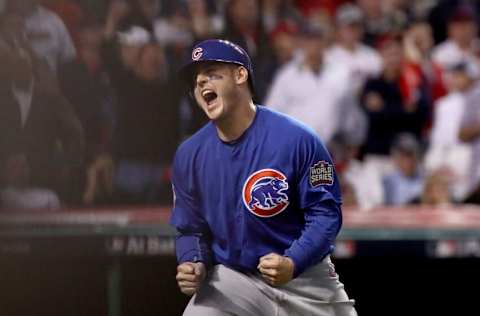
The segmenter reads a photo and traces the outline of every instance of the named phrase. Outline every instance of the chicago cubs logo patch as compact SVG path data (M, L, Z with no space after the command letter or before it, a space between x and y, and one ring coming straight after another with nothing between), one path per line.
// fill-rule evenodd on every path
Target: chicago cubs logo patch
M243 187L243 200L244 204L249 211L255 215L261 217L271 217L277 215L287 208L289 204L288 196L285 192L288 188L288 183L285 175L279 171L272 169L263 169L253 173L246 181Z
M310 169L310 186L315 187L321 185L333 185L334 179L334 170L333 166L330 162L322 160L313 165Z
M200 59L202 57L203 53L203 49L202 47L199 47L195 48L192 52L192 60L196 61Z

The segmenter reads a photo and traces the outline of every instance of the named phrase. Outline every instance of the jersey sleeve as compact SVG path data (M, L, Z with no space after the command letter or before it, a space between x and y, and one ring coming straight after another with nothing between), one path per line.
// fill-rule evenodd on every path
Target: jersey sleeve
M198 200L198 196L195 190L195 184L193 172L193 162L188 159L189 155L182 155L180 150L176 155L173 166L172 186L174 197L174 204L170 222L176 229L178 233L176 239L176 254L178 263L189 262L204 262L207 266L211 264L210 237L210 231L207 223L199 210L200 205Z
M294 278L308 268L319 262L334 249L334 242L342 224L341 207L341 198L339 185L332 159L319 139L309 134L306 140L302 140L297 146L295 166L297 172L296 183L299 208L304 214L305 226L299 238L285 251L284 255L292 258L295 264Z

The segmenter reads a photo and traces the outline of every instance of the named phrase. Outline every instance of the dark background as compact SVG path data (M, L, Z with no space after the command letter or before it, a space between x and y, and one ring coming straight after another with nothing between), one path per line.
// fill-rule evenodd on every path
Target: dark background
M82 254L65 257L50 255L45 256L18 254L16 255L0 256L0 315L12 316L37 315L109 315L108 306L108 278L112 265L117 262L120 272L120 286L121 316L181 315L188 298L179 292L174 279L176 263L174 256L111 256L98 254L88 255ZM360 242L356 256L352 258L333 258L337 271L349 295L356 300L356 305L359 315L476 315L478 296L476 286L479 279L479 257L441 259L415 254L415 246L419 242L398 243L392 242ZM391 249L390 253L375 255L381 249ZM373 251L368 255L367 248ZM395 249L399 250L395 256Z

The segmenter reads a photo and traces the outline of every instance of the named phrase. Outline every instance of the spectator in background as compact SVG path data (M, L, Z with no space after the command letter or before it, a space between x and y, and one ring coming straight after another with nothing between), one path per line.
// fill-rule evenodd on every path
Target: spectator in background
M474 84L470 85L469 89L465 93L465 109L460 124L459 139L471 145L472 154L471 157L471 162L469 168L469 175L470 179L469 184L469 194L465 201L469 203L475 203L480 204L480 166L479 164L480 158L480 84L477 79ZM476 70L475 78L479 78L478 73L478 68L471 68Z
M378 43L383 62L382 74L378 77L368 80L362 93L361 102L368 117L369 126L367 138L363 150L366 162L377 164L377 170L388 170L391 163L389 155L393 142L397 135L403 132L411 132L419 142L422 138L422 133L429 116L429 105L427 96L421 86L415 93L406 93L407 88L406 79L402 73L403 57L402 43L400 37L391 36L383 39Z
M398 135L392 146L391 154L394 165L394 170L383 178L386 205L405 205L411 203L420 197L423 191L424 177L420 168L421 155L419 143L414 135L403 133Z
M183 59L185 52L193 43L195 36L203 37L204 33L210 32L209 27L219 27L218 20L213 17L207 17L206 6L195 1L187 2L176 2L171 4L170 11L167 15L161 16L154 21L154 33L156 40L160 42L168 49L172 49L175 56L173 59L177 63Z
M208 5L206 0L187 0L187 8L189 15L191 19L191 29L194 36L196 40L200 40L204 39L209 38L213 35L218 28L216 18L216 16L212 15L209 11Z
M41 5L46 8L50 10L60 17L67 29L76 47L78 37L78 33L80 25L84 17L84 12L78 1L72 0L40 0Z
M134 25L145 30L149 33L166 48L174 47L177 59L182 59L182 51L192 43L195 35L199 32L199 36L210 31L210 22L214 23L207 18L207 6L204 0L169 1L153 0L110 0L108 5L105 28L105 36L107 40L113 40L118 32L124 32ZM173 62L180 62L174 59Z
M279 23L270 35L270 44L273 50L274 58L277 62L277 69L292 60L297 49L297 43L296 38L298 35L298 27L296 23L291 20L286 20Z
M288 0L263 0L260 2L261 6L261 10L263 27L266 33L269 34L274 31L274 29L286 19L290 19L294 16L298 16L298 13L292 3Z
M256 83L255 95L258 100L264 101L269 88L272 83L274 77L281 68L293 59L298 49L298 41L296 37L298 34L298 26L293 20L285 20L276 26L270 34L270 42L271 50L270 57L265 59L261 64L257 66L256 77L257 78Z
M129 25L128 28L129 29L121 30L117 33L117 38L120 44L119 47L119 52L122 64L128 71L133 71L135 67L140 56L143 45L144 44L152 40L152 34L147 30L140 26L134 25Z
M150 34L154 33L155 26L161 7L159 0L109 0L107 9L104 33L106 40L115 42L118 32L124 32L133 26L143 29Z
M107 17L107 26L106 31L107 37L112 37L114 33L120 29L126 28L132 25L136 25L141 27L152 33L154 29L154 23L160 12L160 0L110 0L110 4Z
M245 48L252 59L254 65L258 64L264 53L264 43L267 43L266 35L264 31L261 19L260 9L258 0L228 0L226 8L225 29L224 34L220 37L229 40Z
M432 171L426 178L423 191L419 201L422 206L426 206L434 208L444 208L452 205L454 201L452 196L451 189L452 185L451 180L451 174L447 171L440 169Z
M409 87L409 94L415 93L421 86L426 85L428 95L432 102L445 95L447 91L444 80L441 66L431 59L431 54L434 43L431 26L423 21L419 20L417 21L412 21L404 33L403 41L405 57L404 70L407 79L409 78L407 82Z
M178 142L179 117L178 112L179 95L171 81L167 80L165 69L166 67L162 47L152 39L151 34L137 33L140 27L134 26L128 32L119 34L120 51L124 45L135 46L139 49L138 55L121 55L122 64L126 70L122 81L114 81L117 103L116 118L113 141L113 155L116 165L114 183L117 202L126 203L158 203L167 204L171 202L169 179L169 167Z
M326 64L324 56L327 44L327 34L325 29L318 25L308 24L303 27L300 37L301 54L285 65L276 75L265 102L265 105L298 119L315 130L325 143L329 142L335 134L344 132L354 136L362 134L361 128L348 124L347 119L351 119L356 124L360 123L355 118L355 104L352 99L352 93L350 93L349 74L348 69L342 65L336 64ZM339 123L342 118L342 124Z
M0 125L2 129L0 136L0 166L4 167L13 155L23 155L28 163L26 167L29 172L30 183L31 187L50 189L56 192L64 202L70 202L75 194L73 190L73 184L75 180L72 173L82 162L84 145L83 130L69 103L57 91L44 87L47 83L39 79L36 70L37 63L27 49L20 46L10 46L4 45L0 50L3 78L0 87Z
M403 32L408 24L413 20L417 18L421 17L422 4L417 2L424 2L423 6L426 6L425 2L432 1L432 0L421 1L401 0L381 0L382 4L383 14L388 17L391 27L390 33L399 33Z
M7 12L0 17L0 45L8 52L15 54L19 52L22 52L31 57L31 61L33 65L34 76L42 83L42 89L47 90L53 93L59 93L58 81L55 74L44 59L40 57L34 52L28 39L25 29L25 18L17 14L11 12ZM0 67L0 76L3 69L7 74L11 69L11 67ZM8 77L6 80L10 80Z
M429 23L432 27L435 43L440 43L446 40L448 31L448 23L446 23L455 11L460 5L470 5L474 12L480 12L480 2L473 0L428 0L426 1L416 1L420 4L423 3L427 4L428 10L423 16L427 18ZM480 16L476 15L476 22L478 26L480 22Z
M328 148L334 160L337 173L341 180L342 190L346 191L347 197L351 205L357 206L359 210L366 211L383 204L384 193L382 180L378 177L376 171L358 159L360 147L358 143L345 135L336 135L333 140L329 143Z
M362 43L363 29L362 29L364 20L362 11L355 4L346 4L338 8L335 20L336 30L335 43L327 52L326 56L327 62L342 64L346 65L349 69L352 86L352 90L355 94L359 94L365 82L368 78L378 76L382 69L381 59L379 54L373 49Z
M461 5L454 9L451 13L448 19L448 36L447 40L436 46L433 51L432 55L433 61L437 63L443 67L443 69L448 69L462 61L466 61L473 64L478 64L478 55L480 51L480 43L477 34L478 30L475 19L475 12L472 7L465 5Z
M120 93L123 89L127 89L130 81L134 75L134 69L140 56L142 48L146 43L152 40L152 34L142 27L137 25L126 25L119 29L112 38L105 38L105 40L102 44L101 53L101 57L108 72L111 81L114 88Z
M38 0L7 0L6 12L18 15L24 18L25 24L25 30L27 37L32 49L40 59L43 57L55 74L60 64L65 63L74 59L76 55L75 48L71 38L62 20L54 13L40 5Z
M131 4L134 9L134 11L138 11L139 15L143 16L146 20L153 24L154 21L158 16L160 12L161 7L160 0L130 0Z
M115 38L116 33L119 29L121 20L125 19L131 10L127 0L110 0L107 11L105 24L104 35L107 40L111 40Z
M363 40L366 44L374 47L379 40L390 34L399 34L403 25L407 22L402 12L397 10L391 11L386 11L385 1L379 0L358 0L357 4L364 14L364 32ZM394 5L391 9L397 9Z
M3 173L5 182L3 187L0 191L0 206L2 209L13 210L54 210L60 208L60 202L56 193L49 189L33 187L31 186L30 169L26 156L23 154L11 154L5 163Z
M465 112L467 97L479 76L480 72L470 63L461 62L448 71L448 76L451 90L449 94L436 101L434 108L433 123L428 150L425 156L425 168L429 173L440 168L449 171L451 178L453 198L458 201L463 200L468 192L469 186L471 150L471 146L460 141L459 134L462 120Z
M86 164L78 178L79 190L83 192L82 197L82 202L88 204L96 202L105 202L112 192L111 179L101 178L104 182L99 180L101 176L111 175L112 161L110 157L112 132L114 119L114 96L109 78L101 57L101 45L103 38L103 24L93 18L85 18L78 27L78 55L77 59L60 67L59 72L59 77L62 93L73 106L85 131L86 145Z

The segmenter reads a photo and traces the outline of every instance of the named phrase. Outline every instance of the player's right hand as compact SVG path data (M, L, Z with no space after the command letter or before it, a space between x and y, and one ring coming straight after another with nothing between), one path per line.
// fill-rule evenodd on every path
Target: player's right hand
M177 266L177 270L176 279L181 292L187 295L192 295L196 293L206 276L206 268L203 262L185 262Z

